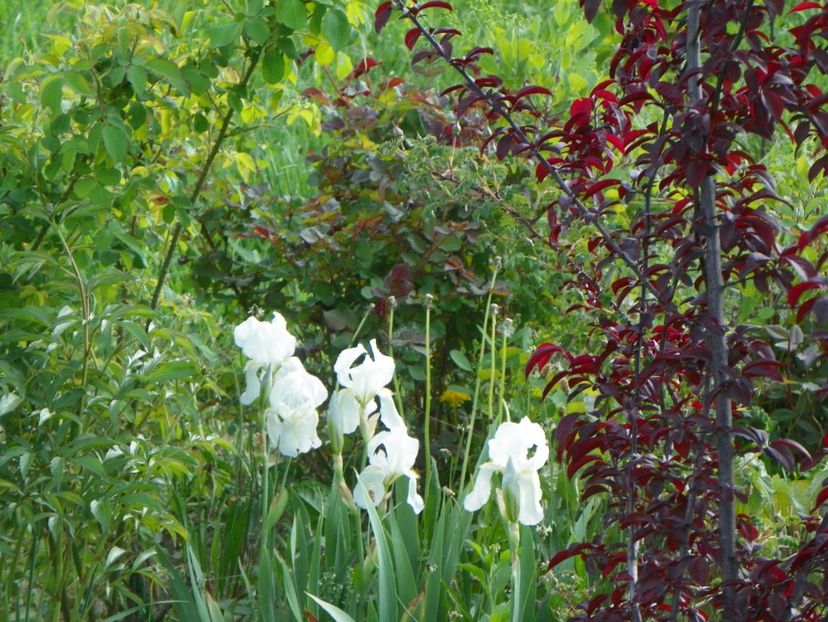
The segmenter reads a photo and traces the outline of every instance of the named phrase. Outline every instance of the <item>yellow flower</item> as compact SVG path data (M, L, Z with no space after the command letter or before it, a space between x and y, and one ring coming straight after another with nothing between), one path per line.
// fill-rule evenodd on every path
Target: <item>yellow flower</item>
M439 398L440 401L454 408L461 406L462 404L471 399L471 397L468 393L447 389L442 392Z

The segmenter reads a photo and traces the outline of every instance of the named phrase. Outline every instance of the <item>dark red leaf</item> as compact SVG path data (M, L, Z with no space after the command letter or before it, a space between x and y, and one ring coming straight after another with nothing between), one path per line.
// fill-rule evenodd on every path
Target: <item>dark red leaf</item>
M453 7L447 2L439 0L431 0L419 6L420 11L430 8L441 8L449 11L453 11Z
M542 393L542 398L546 397L559 381L571 373L570 371L563 371L556 374L547 384L544 389Z
M593 103L591 99L587 98L582 98L574 101L570 108L570 117L573 123L580 125L588 123L593 110Z
M497 146L496 151L496 155L499 160L503 160L511 151L512 148L515 144L515 139L511 134L507 134L502 137Z
M779 439L772 442L770 446L777 447L786 447L793 450L799 452L807 460L812 460L812 457L810 453L806 448L799 443L793 440L789 439Z
M828 167L828 155L826 155L816 160L810 168L808 174L808 180L812 182L822 172Z
M538 346L526 364L525 373L527 377L536 366L540 372L546 365L547 365L551 357L557 353L564 353L564 350L558 345L550 343L543 343Z
M559 451L567 446L567 442L572 431L579 418L579 413L571 413L561 418L554 432L555 439L559 447Z
M364 59L359 62L351 73L349 77L352 79L358 78L369 71L373 68L381 64L373 58L369 57Z
M816 297L808 300L803 303L799 308L796 315L796 319L797 323L801 323L805 317L808 313L815 305L821 298Z
M422 33L419 28L416 27L409 30L406 34L404 39L406 47L411 51L418 40Z
M791 9L788 13L793 13L813 9L817 9L822 8L822 5L819 3L811 1L806 1L798 4Z
M381 31L387 23L390 17L392 9L392 2L388 1L380 4L375 11L375 22L374 26L377 33L381 32Z
M494 50L489 47L482 47L478 46L471 49L466 55L465 59L469 61L474 60L484 54L494 55Z
M584 543L580 543L571 546L564 550L559 552L550 559L547 565L547 570L550 570L567 559L578 555L585 550L593 548L591 544Z
M590 23L593 21L597 14L598 10L600 6L600 0L582 0L582 5L584 9L584 13L586 20Z
M781 366L780 362L772 360L759 360L746 364L742 371L743 376L748 377L763 377L782 382L783 378L778 370Z
M551 96L552 94L550 90L544 87L538 86L529 86L524 88L517 92L514 96L514 101L516 102L525 97L531 95L538 94L549 95Z
M602 461L601 455L595 454L588 454L569 464L567 468L567 475L570 479L583 467L592 462Z
M783 447L766 446L762 450L765 454L773 458L787 471L793 471L795 467L795 463L792 455L787 448Z
M588 198L608 187L616 185L620 185L621 181L617 179L605 179L589 186L583 194L584 198Z
M444 96L458 90L464 90L468 88L466 85L461 83L447 88L440 93L440 96Z
M822 287L821 281L815 279L802 282L790 288L787 295L788 303L791 307L796 307L801 296L806 292L814 289L818 289Z

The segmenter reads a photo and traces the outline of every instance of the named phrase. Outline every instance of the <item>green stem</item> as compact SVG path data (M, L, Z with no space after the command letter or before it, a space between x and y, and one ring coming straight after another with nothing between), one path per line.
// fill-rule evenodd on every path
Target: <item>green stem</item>
M490 367L488 398L488 415L490 420L494 418L494 398L496 379L496 334L497 318L499 310L498 305L494 304L491 307L491 314L492 316L490 338L491 344Z
M431 309L433 297L428 293L426 301L425 338L426 360L426 380L424 412L424 416L425 420L424 425L425 473L424 494L425 503L427 503L432 473L431 472L430 418L431 414L431 354L430 321Z
M523 617L521 593L522 588L521 583L521 569L519 553L520 533L518 523L510 523L509 530L509 538L511 554L511 583L512 609L511 622L520 622Z
M350 342L349 347L353 347L356 342L361 331L369 316L374 309L374 305L372 303L366 310L361 319L352 337ZM335 390L338 389L338 381Z
M82 373L81 384L82 388L86 386L88 373L88 365L90 350L90 343L89 324L90 310L88 294L85 282L79 268L71 249L62 232L58 223L53 220L52 223L59 238L70 263L78 286L82 309L83 358L82 363ZM82 410L83 400L81 400L81 408Z
M396 306L396 300L394 296L388 296L388 304L390 308L388 322L388 347L389 355L393 360L394 354L392 342L393 340L394 318L394 313ZM396 372L393 377L394 393L394 399L398 412L404 421L405 418L399 382Z
M263 525L268 514L270 505L269 492L269 457L268 442L266 430L266 418L264 409L262 409L261 423L262 447L263 466L262 477L262 511L261 518ZM269 534L266 530L262 530L261 543L262 550L266 550L269 546Z
M501 424L503 417L503 411L505 403L506 369L506 354L509 335L512 323L511 319L507 318L504 322L503 329L503 334L501 350L501 369L499 387L499 397L496 423Z
M482 366L486 348L486 337L488 326L490 308L493 291L500 265L500 258L496 257L485 310L480 349L479 351L474 394L472 404L472 410L466 436L465 448L463 455L458 491L462 494L465 489L465 483L471 446L476 418L479 395L481 383L480 370Z

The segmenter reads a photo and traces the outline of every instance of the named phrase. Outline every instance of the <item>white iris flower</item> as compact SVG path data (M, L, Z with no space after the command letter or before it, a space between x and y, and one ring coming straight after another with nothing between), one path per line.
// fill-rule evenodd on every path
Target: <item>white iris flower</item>
M268 367L273 374L283 362L293 355L296 345L296 339L287 331L285 319L280 313L274 311L273 318L270 322L263 322L251 316L244 322L235 327L234 332L235 343L242 351L245 356L250 359L245 368L246 387L240 398L242 404L250 404L258 398L261 392L262 376L262 371L267 372Z
M407 501L416 514L423 510L424 504L422 497L418 494L416 486L417 474L413 470L419 448L419 440L408 435L408 431L394 404L391 392L386 390L380 393L380 419L389 429L377 433L369 442L367 448L370 463L357 477L362 486L357 488L354 495L354 501L359 507L367 508L369 504L379 505L385 497L387 491L398 477L407 477L409 481Z
M549 449L546 437L541 426L525 417L519 423L509 422L502 423L488 442L489 461L481 465L473 489L464 500L464 508L468 511L477 511L489 500L492 486L492 478L495 473L502 473L500 499L501 511L508 523L517 521L525 525L535 525L543 519L543 512L540 502L542 495L538 470L544 466L548 459Z
M286 456L293 457L322 445L317 433L318 417L317 409L327 399L328 393L320 379L307 372L297 357L290 357L281 366L274 379L269 395L269 407L265 414L267 432L272 448Z
M375 427L377 406L374 399L384 393L391 393L385 387L390 383L393 377L395 366L393 358L379 352L375 340L370 341L371 354L361 345L343 350L338 357L334 367L339 383L343 388L338 392L331 401L329 412L330 421L336 434L351 434L358 426L363 425L365 438L371 438ZM362 363L354 364L363 356Z

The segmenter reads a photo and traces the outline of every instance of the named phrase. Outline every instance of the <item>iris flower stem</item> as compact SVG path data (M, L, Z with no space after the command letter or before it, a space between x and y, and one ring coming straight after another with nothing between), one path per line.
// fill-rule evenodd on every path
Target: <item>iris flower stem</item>
M431 373L430 320L431 308L433 299L430 294L426 296L425 337L426 361L426 384L424 406L424 438L425 460L425 474L424 497L425 503L427 503L430 489L431 475L431 455L430 432L431 398Z
M499 396L496 423L499 425L503 420L503 412L505 404L506 369L506 353L509 335L509 330L511 326L511 319L507 318L504 323L501 351L501 364L499 384Z
M389 298L389 307L390 307L388 319L388 342L389 356L393 359L394 355L393 346L394 313L396 305L396 300L393 296ZM394 395L394 400L398 411L403 420L405 419L404 412L399 383L396 373L393 374Z
M362 317L352 337L350 342L349 347L353 347L357 340L361 331L369 316L374 310L374 305L372 304L368 306L368 307ZM339 387L338 380L334 390L336 391Z
M509 539L511 554L511 585L512 609L511 622L521 622L523 615L521 597L521 569L519 553L520 539L520 528L518 522L512 522L509 526Z
M488 416L490 420L494 418L494 400L496 380L496 358L497 353L496 342L496 337L497 319L499 308L496 304L491 306L491 313L492 317L490 337L491 341L490 372L488 398Z
M468 460L470 452L476 418L481 382L480 371L482 367L486 349L486 333L488 325L491 302L494 287L501 262L499 257L496 257L485 310L481 343L479 352L475 387L472 403L472 410L466 435L465 449L463 455L460 480L458 489L462 494L465 489L465 484L468 465Z
M267 436L266 429L266 418L264 409L261 409L262 453L263 460L262 483L262 523L266 520L269 509L269 457ZM269 533L263 529L261 539L261 545L263 551L267 549L269 545Z

